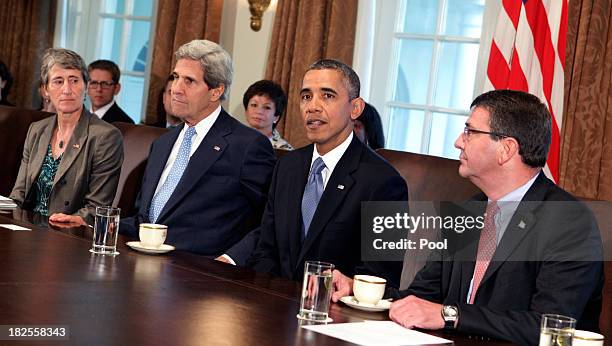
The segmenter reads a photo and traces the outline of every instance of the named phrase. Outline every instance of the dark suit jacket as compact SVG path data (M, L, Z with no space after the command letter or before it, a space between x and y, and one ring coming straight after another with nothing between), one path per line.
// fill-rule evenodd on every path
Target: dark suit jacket
M332 263L345 274L351 276L356 272L385 276L392 285L398 286L402 266L402 262L369 262L365 265L361 262L360 225L361 201L408 201L408 196L406 183L393 167L371 150L364 146L355 135L351 143L333 171L319 203L306 238L301 242L302 223L301 210L302 196L309 173L314 145L310 145L287 154L282 157L275 168L266 208L260 230L259 242L249 264L256 270L268 272L295 280L302 280L305 260L317 260ZM231 258L242 258L245 254L240 254L242 242L228 252Z
M490 264L477 291L473 305L466 303L470 282L473 275L480 232L472 232L472 239L452 251L434 254L406 291L401 292L401 296L414 295L427 300L444 304L456 304L459 309L458 331L512 341L519 344L538 344L541 313L554 313L575 317L578 321L577 329L597 330L601 304L601 292L603 284L603 254L601 237L594 216L584 205L540 173L536 180L524 197L507 227ZM485 203L487 197L483 194L477 198Z
M122 122L134 124L134 121L118 106L116 102L108 109L108 110L101 119L109 123L118 122Z
M269 140L258 132L243 125L223 110L190 159L187 167L181 179L170 198L162 210L157 222L168 226L167 243L175 246L179 249L211 256L218 256L239 240L260 222L275 161L275 157ZM184 124L157 138L152 144L142 183L138 212L136 216L122 220L120 231L138 238L138 225L149 221L149 208L163 170L175 142Z
M95 213L95 206L104 206L112 204L117 188L123 157L123 145L122 136L118 129L101 120L84 109L82 113L66 148L54 179L54 184L49 203L49 215L54 213L77 214L92 224ZM25 141L22 160L17 179L10 196L25 209L33 209L32 186L40 174L42 166L52 136L57 123L57 114L31 124Z

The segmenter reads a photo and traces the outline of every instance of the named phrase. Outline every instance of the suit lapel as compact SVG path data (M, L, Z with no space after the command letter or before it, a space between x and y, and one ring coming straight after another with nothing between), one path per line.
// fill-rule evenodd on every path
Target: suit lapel
M483 277L481 285L495 273L514 251L526 236L532 229L536 221L534 212L541 204L548 189L547 179L541 171L539 176L525 195L511 219L505 231L501 240Z
M302 222L301 207L302 197L309 174L312 158L312 154L315 146L311 144L309 150L305 150L301 152L302 156L295 166L288 168L291 169L295 169L295 175L289 173L290 180L286 182L289 186L288 187L289 191L294 191L297 197L295 198L289 198L286 206L281 207L294 215L287 220L295 220L294 225L290 225L291 229L297 231L289 231L289 240L291 264L291 268L296 268L299 262L298 260L301 255L301 245L302 241L301 236L303 220ZM294 177L297 179L292 179Z
M91 115L84 107L70 140L67 144L67 146L62 156L62 159L57 172L54 178L54 186L60 180L69 169L84 147L88 137L90 119Z
M47 154L49 144L54 130L57 123L57 115L55 115L50 118L50 124L45 126L38 140L38 143L32 147L36 150L33 153L34 155L32 159L32 166L37 168L34 170L30 170L27 179L26 189L30 189L34 182L39 176L43 161ZM29 194L26 192L26 196Z
M190 159L186 169L181 179L177 185L174 191L159 215L158 220L163 220L166 213L174 207L187 195L194 185L198 183L202 176L204 176L210 168L223 154L227 147L228 143L224 137L232 131L229 116L226 112L222 110L219 116L198 147Z
M319 202L311 223L310 228L302 246L301 251L297 262L299 264L320 233L324 230L330 219L341 205L354 184L354 180L350 175L358 169L362 153L363 146L354 135L352 141L334 169Z

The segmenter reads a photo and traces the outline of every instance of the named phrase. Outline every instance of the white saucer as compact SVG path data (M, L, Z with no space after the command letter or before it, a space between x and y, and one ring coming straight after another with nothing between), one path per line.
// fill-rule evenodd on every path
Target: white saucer
M138 241L130 241L132 242L127 242L126 245L127 245L133 249L138 251L150 254L161 254L169 252L175 250L175 247L171 245L167 244L163 244L158 248L154 248L146 247L142 246L140 242Z
M369 311L373 312L384 311L389 309L391 305L391 302L387 300L380 300L376 305L364 303L361 303L354 298L354 296L347 296L340 298L340 301L353 308L365 311Z

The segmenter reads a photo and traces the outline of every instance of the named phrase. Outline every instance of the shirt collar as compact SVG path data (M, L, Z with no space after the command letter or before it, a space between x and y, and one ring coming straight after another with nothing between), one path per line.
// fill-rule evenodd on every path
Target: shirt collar
M324 155L321 155L318 153L316 143L314 146L311 164L319 157L321 157L327 169L332 172L339 161L348 148L353 138L353 132L351 131L350 135L339 145Z
M502 197L498 200L498 202L521 201L524 197L524 196L533 184L537 178L539 174L540 173L536 173L531 179L521 186Z
M221 110L220 104L213 112L206 117L200 121L194 126L198 137L202 137L206 135L217 119L220 114ZM185 131L189 127L185 124L183 131Z
M100 118L102 118L106 113L115 103L115 101L113 100L106 105L97 109L94 113L93 108L91 109L91 113L96 115Z

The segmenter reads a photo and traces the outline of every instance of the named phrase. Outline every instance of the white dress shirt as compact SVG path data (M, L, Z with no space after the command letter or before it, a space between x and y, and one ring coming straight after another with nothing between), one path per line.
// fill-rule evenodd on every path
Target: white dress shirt
M94 112L92 107L90 110L91 113L97 115L101 120L106 113L115 103L115 102L113 99L111 102L106 105L102 107L101 107Z
M217 119L221 111L221 106L217 106L219 107L209 115L194 126L196 133L191 140L190 158L193 155ZM176 159L186 131L188 127L186 123L174 144L167 161L155 191L155 195L157 193L167 178Z

